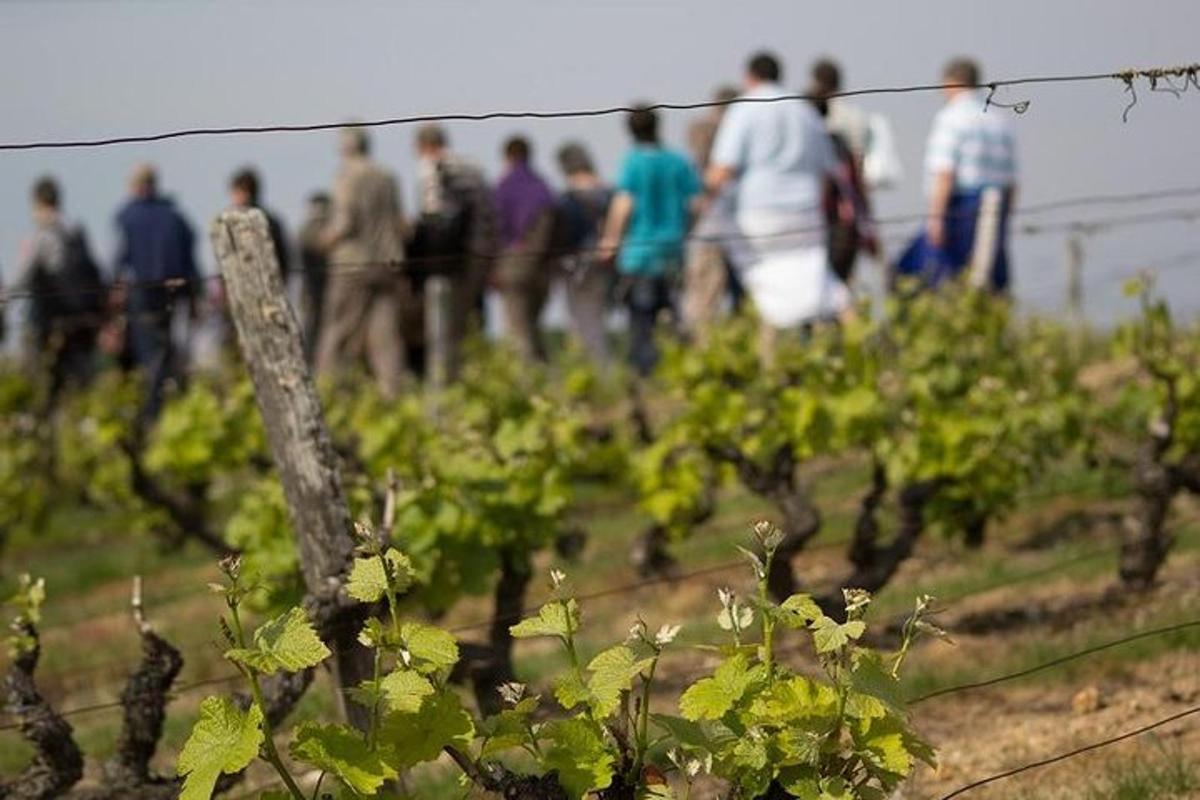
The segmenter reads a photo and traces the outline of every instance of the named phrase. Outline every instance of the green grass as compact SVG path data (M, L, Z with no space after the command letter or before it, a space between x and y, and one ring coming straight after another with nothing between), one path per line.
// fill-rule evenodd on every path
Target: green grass
M1084 800L1170 800L1195 797L1200 793L1200 764L1194 755L1186 755L1180 747L1169 748L1156 740L1154 748L1143 746L1139 756L1109 764L1104 770L1104 776L1087 789Z

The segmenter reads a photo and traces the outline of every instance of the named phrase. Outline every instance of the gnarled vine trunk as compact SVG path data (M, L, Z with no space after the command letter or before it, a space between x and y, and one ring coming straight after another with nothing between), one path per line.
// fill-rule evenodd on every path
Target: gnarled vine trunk
M36 630L31 624L23 624L18 631L32 643L15 657L4 679L4 690L7 709L17 719L20 733L35 751L30 764L14 779L0 783L0 798L7 800L46 800L64 795L83 775L83 757L73 738L71 726L46 700L37 688L34 676L40 655L40 641Z
M840 589L845 588L858 588L874 593L886 586L902 565L912 554L925 528L925 511L928 504L946 483L941 478L905 484L897 494L897 527L892 539L884 544L878 540L878 521L866 522L861 519L852 546L851 560L854 566L850 574L839 583L837 592L821 597L818 601L827 614L839 617L844 613ZM864 507L869 507L873 517L879 503L873 500L871 504L864 502ZM872 494L878 488L877 484L872 489Z
M480 713L492 714L500 711L501 703L497 688L503 683L516 681L512 658L513 638L509 628L521 620L524 614L525 599L532 576L532 569L528 555L513 548L504 548L500 554L500 572L494 592L493 616L489 628L488 649L481 659L470 665L470 676Z

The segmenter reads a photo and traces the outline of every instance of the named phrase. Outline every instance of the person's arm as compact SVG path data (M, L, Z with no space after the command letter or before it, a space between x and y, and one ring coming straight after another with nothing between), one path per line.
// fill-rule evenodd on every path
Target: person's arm
M937 172L932 174L930 179L928 213L926 231L929 242L932 246L940 248L945 244L945 223L947 211L954 184L954 171L950 169Z
M598 246L598 257L603 260L612 260L615 256L634 208L634 200L631 194L621 190L614 197L610 204L605 223L603 235Z
M718 129L710 151L708 164L704 176L704 185L710 194L716 195L726 186L736 179L745 161L746 141L746 132L741 120L741 114L736 106L726 112Z
M350 215L350 189L348 176L340 173L335 180L331 199L332 213L328 224L321 237L322 248L327 252L340 242L350 236L353 231L353 224Z
M943 110L934 121L927 147L925 167L928 194L926 232L927 239L933 247L939 248L945 245L945 232L946 214L953 191L955 173L958 160L958 149L959 137L955 123L947 110Z

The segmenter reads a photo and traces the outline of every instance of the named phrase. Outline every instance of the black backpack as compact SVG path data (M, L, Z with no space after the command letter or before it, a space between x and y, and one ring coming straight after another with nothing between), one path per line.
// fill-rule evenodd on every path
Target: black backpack
M79 226L65 233L63 262L59 270L51 271L41 264L35 264L31 282L34 304L33 314L36 323L43 327L54 324L78 325L84 327L99 327L99 317L105 306L105 285L97 263L93 257L84 230Z

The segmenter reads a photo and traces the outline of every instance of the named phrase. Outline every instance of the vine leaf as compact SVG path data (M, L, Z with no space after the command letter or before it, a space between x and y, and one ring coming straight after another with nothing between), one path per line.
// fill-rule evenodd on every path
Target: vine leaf
M551 636L567 639L572 632L579 629L579 610L575 599L570 599L565 604L557 602L548 603L540 609L538 616L526 619L509 628L513 638L529 638Z
M780 605L778 611L773 615L784 624L793 629L801 629L824 616L819 606L809 594L793 594Z
M384 762L379 753L373 751L358 732L343 725L322 725L311 722L303 722L296 729L290 750L293 757L336 776L356 793L362 795L374 795L386 780L395 778L399 775L393 768Z
M458 697L451 690L443 690L426 698L417 713L390 713L384 717L380 732L380 741L388 743L385 756L392 767L398 770L407 769L419 763L436 759L444 747L451 745L467 750L476 731L471 716L464 710Z
M223 697L208 697L201 703L199 717L178 758L177 773L185 778L180 800L207 800L211 797L218 777L223 773L229 774L239 772L254 760L263 741L262 725L263 713L256 703L245 712L238 708L231 699Z
M254 648L233 648L225 654L227 658L264 674L271 674L278 671L295 672L317 665L332 653L320 639L302 609L293 608L284 614L269 621L256 630L253 637Z
M397 670L384 677L380 682L380 694L392 711L410 713L419 712L426 698L434 694L435 690L431 682L416 671L408 670Z
M578 800L591 792L607 788L612 783L614 758L595 728L585 718L577 717L570 719L554 721L546 724L543 734L550 743L543 760L546 770L556 770L561 785L573 800Z
M592 697L591 702L593 709L599 716L606 717L615 712L619 704L621 693L631 689L633 679L652 663L652 659L637 660L632 650L624 645L618 645L600 653L589 663L588 668L591 673L588 683L588 689Z
M411 656L425 662L432 667L431 671L454 666L459 660L459 649L453 635L436 627L415 622L405 622L401 628L401 635L405 648Z
M694 721L704 719L719 719L739 701L749 687L762 673L761 668L749 668L746 655L739 653L725 661L717 668L712 677L702 679L688 688L678 702L683 718Z
M865 623L859 620L843 623L839 623L828 617L822 617L813 622L813 638L817 653L822 654L837 651L848 645L851 640L857 640L865 631Z
M389 587L388 578L379 557L374 556L367 558L356 558L350 572L346 585L346 592L353 598L364 603L373 603L383 598ZM384 555L391 567L394 582L393 591L402 592L411 585L413 570L411 563L407 557L394 548L389 548Z

